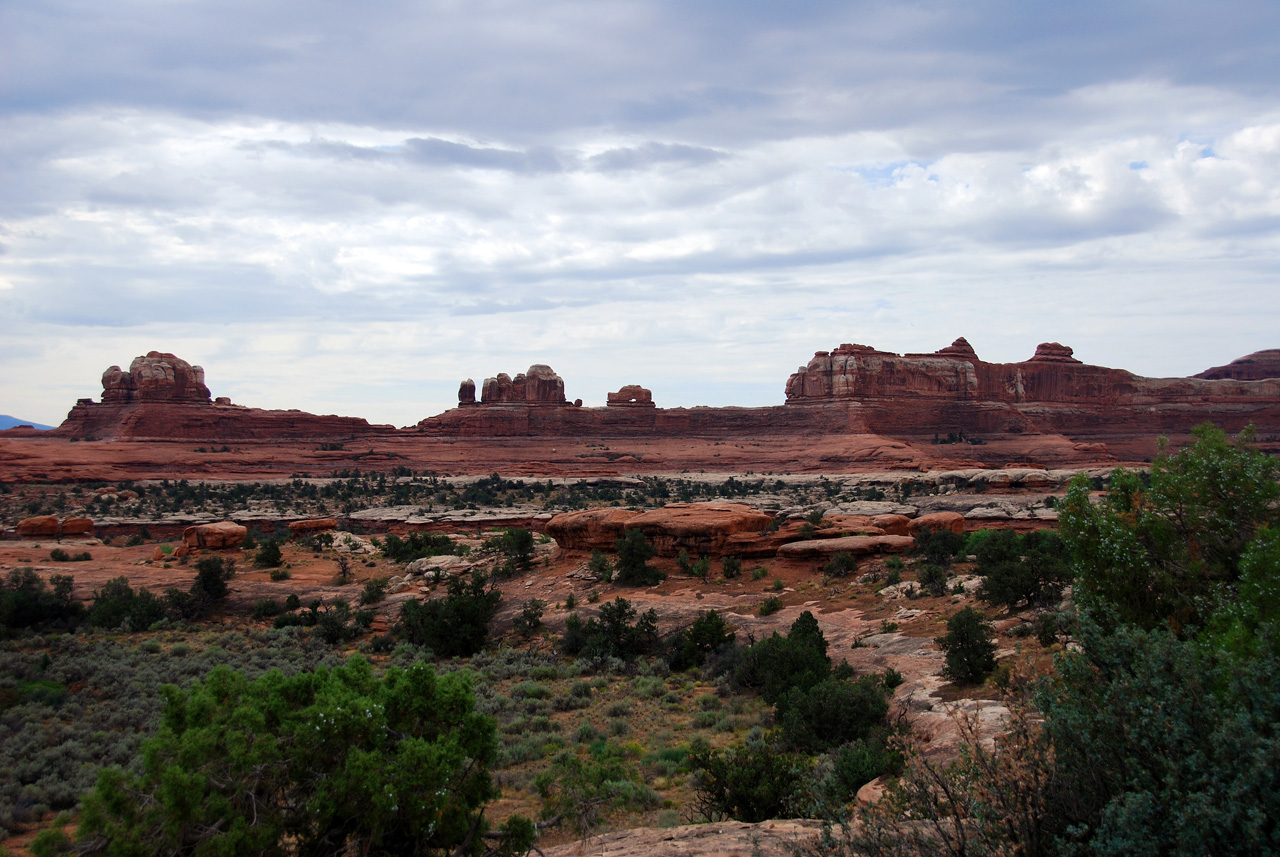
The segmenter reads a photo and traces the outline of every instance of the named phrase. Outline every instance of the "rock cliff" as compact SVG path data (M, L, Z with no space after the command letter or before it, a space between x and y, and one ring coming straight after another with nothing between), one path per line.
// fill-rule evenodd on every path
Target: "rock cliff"
M787 406L842 402L856 403L867 425L876 433L907 435L966 433L1061 433L1075 438L1118 433L1183 431L1208 419L1233 432L1249 422L1280 428L1280 380L1273 378L1276 352L1262 352L1196 378L1158 379L1141 377L1123 370L1087 365L1074 357L1072 348L1056 343L1041 344L1029 360L1018 363L989 363L981 360L964 338L932 354L893 354L862 345L843 344L832 351L820 351L787 380Z
M234 405L225 396L213 401L204 380L204 370L172 354L153 351L132 361L128 373L113 365L102 376L103 391L100 403L80 398L63 423L48 435L76 439L127 440L182 440L216 442L244 440L342 440L385 433L392 428L375 426L360 418L315 415L295 410L260 410Z

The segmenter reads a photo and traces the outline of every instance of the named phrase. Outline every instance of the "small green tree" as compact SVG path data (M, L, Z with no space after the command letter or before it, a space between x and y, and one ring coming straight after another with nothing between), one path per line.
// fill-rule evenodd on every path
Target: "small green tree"
M615 544L617 557L615 577L618 583L629 585L645 586L657 584L663 580L665 576L660 570L652 567L646 563L657 553L639 528L627 528Z
M259 567L268 568L277 568L284 562L280 544L276 539L268 539L262 542L254 558L254 564Z
M450 578L446 597L423 601L410 600L405 603L396 630L398 635L412 644L429 648L437 657L472 656L482 649L488 638L489 626L502 596L500 591L490 587L488 576L479 570L472 572L469 583L459 576Z
M980 682L996 668L995 656L996 646L992 639L994 630L983 614L971 607L966 607L947 620L947 635L935 638L935 642L945 654L944 676L959 683L968 684Z
M274 671L254 681L222 665L186 690L165 686L165 712L157 735L145 742L138 774L107 768L83 804L79 834L83 852L116 855L171 854L442 854L467 851L483 832L482 807L498 794L488 770L498 750L494 721L475 712L469 674L460 671L440 677L422 662L404 670L392 666L380 680L364 660L355 656L344 666L285 677ZM528 824L518 825L526 849L533 838Z
M526 639L531 638L542 626L542 619L545 603L538 599L532 599L525 602L520 614L513 620L513 629L516 634Z
M547 819L560 818L566 820L581 840L585 840L598 825L602 817L612 810L627 808L640 811L654 807L660 803L659 795L644 783L639 774L616 749L607 747L603 750L585 758L570 751L563 751L554 758L550 767L535 777L534 786L543 801L542 816Z

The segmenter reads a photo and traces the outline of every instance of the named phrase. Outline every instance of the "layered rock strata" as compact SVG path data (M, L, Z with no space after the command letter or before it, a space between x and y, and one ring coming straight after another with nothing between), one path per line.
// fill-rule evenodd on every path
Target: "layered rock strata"
M102 376L103 391L100 403L80 398L63 423L48 435L76 439L124 440L180 440L216 442L244 440L345 440L387 433L389 426L372 426L361 418L315 415L296 410L263 410L234 405L227 396L212 400L204 379L204 370L170 354L153 351L132 361L128 373L113 365Z
M1280 427L1280 381L1267 351L1215 371L1215 377L1159 379L1141 377L1123 370L1087 365L1074 357L1072 348L1055 343L1040 344L1031 359L1020 363L986 363L963 338L932 354L899 355L862 345L843 344L832 351L820 351L787 380L787 406L854 402L870 430L880 434L966 433L1056 433L1078 437L1127 431L1152 433L1185 431L1207 419L1232 432L1251 422L1274 429Z

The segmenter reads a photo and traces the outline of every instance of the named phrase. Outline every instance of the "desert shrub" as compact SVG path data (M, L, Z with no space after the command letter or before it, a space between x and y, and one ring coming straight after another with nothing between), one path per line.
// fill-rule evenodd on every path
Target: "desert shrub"
M270 579L275 582L281 582L291 578L291 572L286 568L274 568L269 573Z
M931 595L937 597L945 594L948 576L946 570L940 566L927 563L920 568L917 574L917 583Z
M558 753L549 768L535 778L534 785L543 802L543 816L562 818L579 837L585 839L608 813L621 809L643 810L653 808L661 802L658 794L644 783L639 774L617 750L602 742L602 746L585 756L569 751Z
M280 544L276 539L267 539L259 546L254 559L254 564L259 567L268 568L277 568L284 562Z
M827 642L811 612L805 610L793 623L786 637L776 633L745 649L737 666L734 677L738 685L758 690L766 701L774 704L793 688L807 689L826 679L832 670L827 653Z
M376 578L366 582L360 597L360 604L367 605L378 603L384 599L390 582L390 578Z
M734 579L741 575L742 568L742 562L740 557L736 556L726 556L722 558L722 574L725 579Z
M542 625L542 619L545 603L537 599L532 599L525 602L520 614L513 620L513 628L516 634L527 639L533 636Z
M255 601L251 614L252 618L259 620L276 616L283 612L281 605L275 599L269 598L261 598Z
M535 548L534 534L530 531L522 528L506 528L498 535L485 540L483 548L494 550L506 558L501 570L505 576L509 576L521 570L527 569L531 563Z
M600 579L605 582L609 582L612 580L614 569L608 558L603 552L598 549L593 549L588 562L588 568Z
M501 592L489 586L488 576L479 571L473 571L468 582L459 576L449 579L447 597L423 601L412 600L405 603L400 620L396 627L397 636L415 645L428 648L438 656L445 657L473 655L481 650L488 638L490 623L501 599Z
M701 665L710 657L733 643L736 633L716 610L709 610L697 618L688 629L683 630L673 638L670 647L671 656L670 664L673 669L684 669Z
M1076 478L1060 506L1060 530L1079 574L1076 590L1082 601L1105 602L1116 620L1148 628L1175 626L1187 633L1204 625L1204 612L1232 599L1241 575L1241 562L1260 530L1280 527L1280 462L1253 447L1253 430L1244 430L1234 442L1227 439L1224 433L1206 424L1194 430L1195 441L1176 454L1159 454L1152 463L1149 487L1139 475L1118 468L1112 475L1108 492L1100 504L1091 503L1089 482Z
M635 528L624 529L623 535L615 542L617 557L615 573L616 582L627 585L647 586L659 583L664 579L665 575L662 571L646 564L657 553L642 532Z
M782 599L776 596L771 596L763 600L757 609L758 616L768 616L780 611L784 606Z
M804 755L787 751L775 744L751 741L722 750L713 750L705 740L696 737L690 746L688 763L693 773L690 783L694 791L693 810L708 821L716 821L729 817L748 823L756 823L773 818L795 817L804 814L811 802L809 783L812 760Z
M751 580L754 581L762 580L768 573L767 569L761 565L753 569L751 573Z
M93 594L93 603L88 612L89 624L95 627L110 628L128 627L135 630L144 630L165 617L167 613L165 603L146 589L133 590L125 576L111 579Z
M857 559L848 553L841 552L835 554L822 568L823 573L830 577L845 577L856 572L857 568Z
M51 587L30 567L11 569L0 581L0 636L6 636L20 628L70 629L79 624L86 614L83 603L72 598L73 577L69 575L53 575L50 579Z
M995 654L996 646L992 639L994 632L992 627L980 611L967 607L947 619L947 634L936 638L935 642L945 654L944 676L959 683L968 684L980 682L995 669Z
M654 652L659 642L656 611L650 609L640 616L628 600L619 597L601 607L599 616L584 623L575 613L566 619L566 630L559 647L568 655L581 654L588 657L610 657L628 660Z
M67 562L71 560L71 558L67 551L61 548L55 548L50 551L50 560L57 562Z
M830 678L807 689L797 687L790 690L779 701L777 707L782 739L792 749L819 752L849 742L866 740L873 731L883 726L888 709L887 688L881 676L867 675L853 682Z
M107 769L85 801L79 832L90 853L162 853L182 847L200 853L285 853L353 852L430 853L455 849L474 836L484 804L498 795L488 771L498 748L492 720L474 712L474 700L466 673L437 676L429 666L391 667L380 680L362 658L354 657L344 666L286 678L276 674L253 681L223 666L186 691L169 690L161 731L148 742L139 774ZM527 849L534 834L530 825L514 848Z
M965 537L949 530L933 530L925 526L915 537L914 552L923 557L926 563L947 569L965 546Z
M382 543L382 554L397 563L407 563L417 559L443 555L452 555L456 553L456 545L447 535L436 533L412 532L402 538L394 534L387 534Z
M979 597L991 604L1003 605L1012 610L1021 605L1042 606L1058 600L1063 589L1072 579L1065 544L1057 534L1046 532L1034 532L1021 536L1009 530L995 531L977 546L978 573L986 577L978 592Z

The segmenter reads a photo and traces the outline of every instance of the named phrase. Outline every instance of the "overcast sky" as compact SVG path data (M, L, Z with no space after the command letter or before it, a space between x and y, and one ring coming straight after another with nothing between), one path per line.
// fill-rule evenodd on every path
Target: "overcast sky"
M154 349L203 365L212 394L257 407L297 408L404 426L454 405L458 382L549 363L564 377L567 395L594 405L628 382L650 387L659 406L781 404L786 376L818 350L853 341L896 352L937 350L963 334L986 361L1026 360L1042 340L1073 345L1080 360L1156 376L1186 375L1280 343L1280 7L1274 2L663 2L330 2L326 0L0 0L0 412L56 425L78 397L99 396L102 370Z

